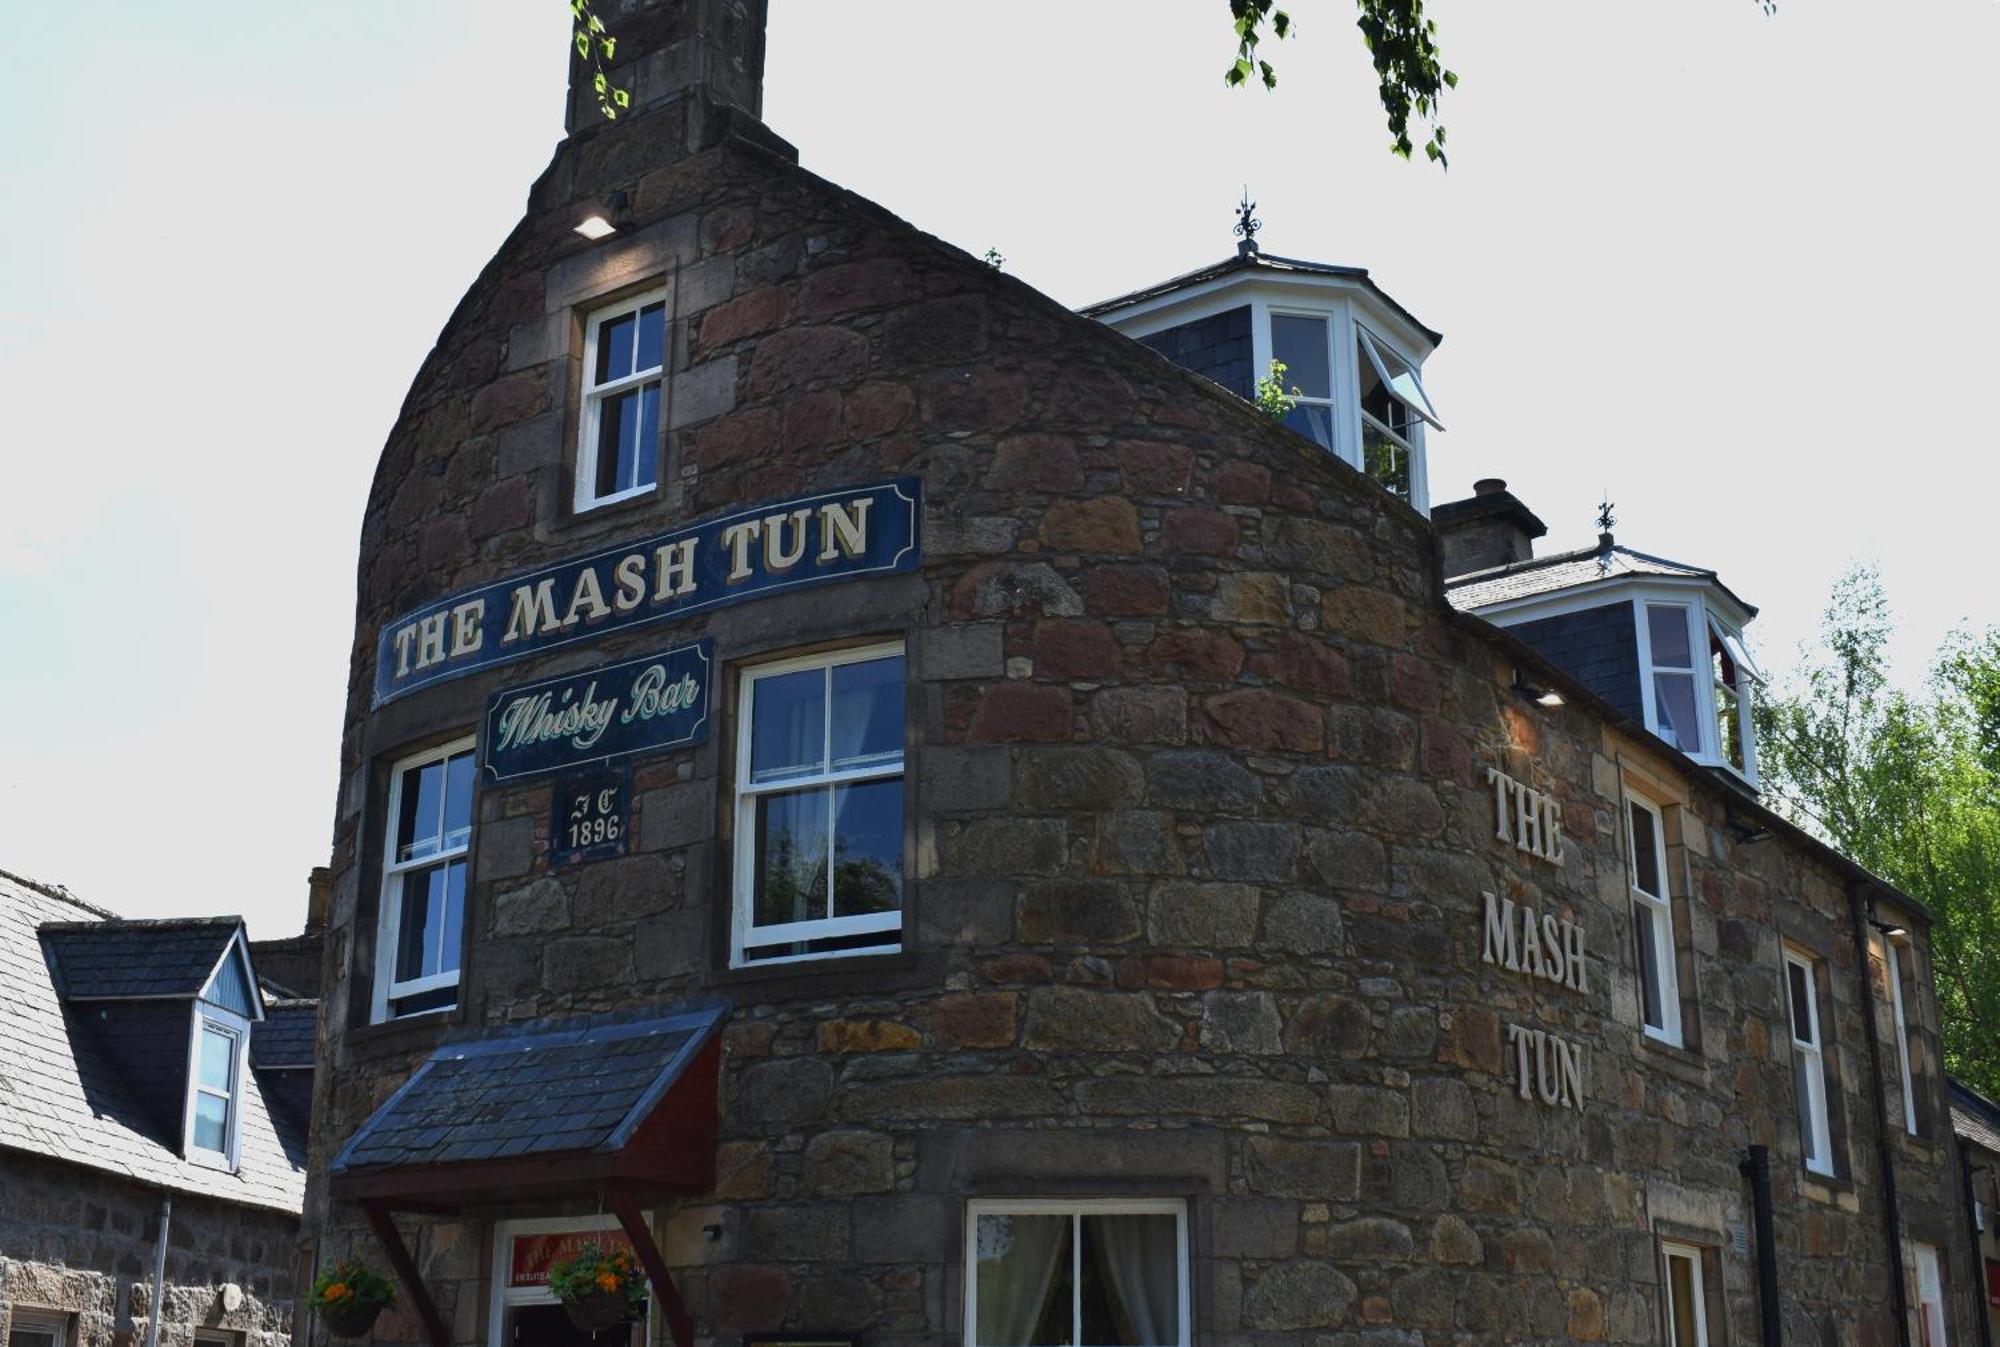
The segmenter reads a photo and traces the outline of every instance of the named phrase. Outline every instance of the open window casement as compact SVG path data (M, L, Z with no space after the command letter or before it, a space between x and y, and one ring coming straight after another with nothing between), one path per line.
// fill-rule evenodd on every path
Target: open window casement
M1414 415L1440 430L1444 428L1415 368L1391 347L1377 339L1366 328L1356 325L1356 335L1358 345L1381 387ZM1365 397L1370 381L1363 369L1361 382Z

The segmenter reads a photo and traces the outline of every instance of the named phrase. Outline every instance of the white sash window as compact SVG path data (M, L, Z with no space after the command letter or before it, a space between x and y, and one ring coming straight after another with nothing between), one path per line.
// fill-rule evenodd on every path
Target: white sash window
M474 741L468 738L401 760L392 768L376 956L375 1017L376 1021L451 1008L455 1005L462 951L475 767Z
M1034 1347L1038 1344L1074 1344L1078 1347L1186 1347L1191 1342L1186 1208L1179 1200L978 1200L968 1205L965 1337L967 1347Z

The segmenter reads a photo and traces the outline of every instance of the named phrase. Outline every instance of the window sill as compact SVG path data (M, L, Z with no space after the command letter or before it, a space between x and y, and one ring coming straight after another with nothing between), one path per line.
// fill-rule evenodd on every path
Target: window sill
M660 485L656 485L646 491L579 508L573 498L564 502L564 508L547 530L552 537L605 531L601 526L606 521L620 521L656 505L665 498Z
M943 974L942 961L939 953L906 948L896 951L841 957L714 969L708 976L707 986L755 988L760 1000L808 999L839 995L859 995L917 989L936 984Z
M1845 1207L1858 1200L1858 1191L1853 1179L1815 1172L1801 1164L1798 1173L1799 1191L1802 1196L1824 1204Z
M1650 1056L1652 1065L1656 1065L1683 1083L1705 1087L1708 1082L1709 1062L1699 1051L1683 1042L1678 1044L1655 1037L1642 1029L1639 1034L1643 1056Z
M459 1007L451 1010L429 1012L352 1028L345 1036L345 1046L351 1059L373 1060L436 1047L450 1030L464 1023Z

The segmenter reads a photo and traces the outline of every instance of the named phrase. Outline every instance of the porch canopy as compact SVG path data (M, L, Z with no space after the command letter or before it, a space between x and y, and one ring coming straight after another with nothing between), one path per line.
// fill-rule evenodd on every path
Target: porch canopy
M330 1196L356 1202L365 1210L437 1347L450 1340L392 1220L391 1211L447 1212L482 1206L574 1198L597 1199L614 1209L645 1266L677 1341L690 1341L691 1328L641 1213L642 1201L702 1193L713 1187L721 1027L728 1005L705 1002L499 1027L442 1046L349 1139L330 1165Z

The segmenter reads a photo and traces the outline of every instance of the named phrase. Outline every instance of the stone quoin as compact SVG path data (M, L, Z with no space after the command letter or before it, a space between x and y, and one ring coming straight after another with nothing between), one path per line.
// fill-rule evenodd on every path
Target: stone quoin
M1421 450L1436 422L1420 369L1438 339L1358 269L1238 256L1080 315L808 172L758 116L764 13L752 0L606 2L632 113L604 123L587 84L522 220L447 321L387 439L362 524L306 1223L309 1256L403 1260L405 1294L377 1341L491 1347L573 1340L528 1252L578 1233L629 1242L654 1287L642 1334L652 1343L1372 1345L1688 1341L1902 1343L1922 1311L1919 1264L1931 1258L1954 1340L1972 1332L1970 1247L1948 1125L1905 1130L1884 1100L1943 1099L1925 910L1769 813L1720 752L1690 754L1528 638L1452 603ZM493 780L486 709L509 688L613 686L599 671L699 641L713 651L711 725L688 743L618 759L630 778L569 792L552 773ZM1315 351L1326 376L1281 425L1239 396L1237 362ZM890 497L852 495L907 481L912 524L897 559L787 587L763 577L870 556ZM653 606L703 563L662 549L705 534L713 586L760 585L728 603ZM1920 1053L1906 1086L1894 1070L1897 1034ZM510 630L552 638L493 661ZM1664 635L1651 671L1680 696ZM1882 960L1908 967L1892 1002Z

